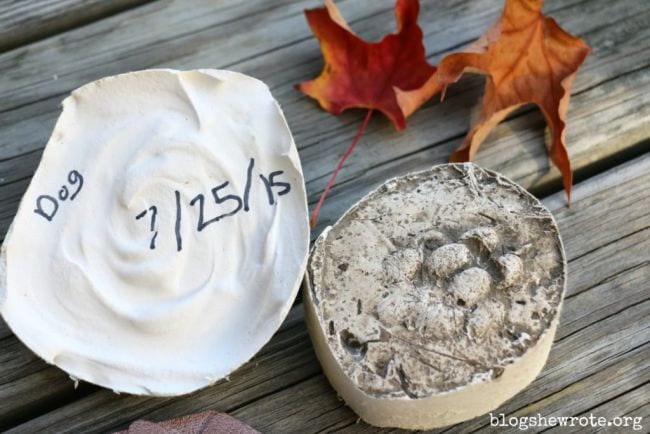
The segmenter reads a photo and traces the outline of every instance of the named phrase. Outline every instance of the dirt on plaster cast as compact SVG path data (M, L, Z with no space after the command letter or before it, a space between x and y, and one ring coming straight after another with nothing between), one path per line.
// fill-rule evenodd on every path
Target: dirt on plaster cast
M377 398L423 398L498 378L507 366L515 362L538 342L557 317L565 280L565 259L557 228L551 214L529 193L502 176L472 164L453 164L391 180L359 202L317 240L308 268L310 299L328 347L345 376L366 395Z

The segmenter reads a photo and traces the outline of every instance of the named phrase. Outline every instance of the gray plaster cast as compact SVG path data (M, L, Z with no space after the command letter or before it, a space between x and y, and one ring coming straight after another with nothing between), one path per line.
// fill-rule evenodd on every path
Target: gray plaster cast
M472 164L448 164L391 180L353 206L334 226L325 230L314 246L308 268L305 291L307 317L313 341L328 378L350 406L370 424L423 430L459 422L492 410L530 383L543 367L553 339L565 285L566 264L562 244L552 215L529 193L505 177Z

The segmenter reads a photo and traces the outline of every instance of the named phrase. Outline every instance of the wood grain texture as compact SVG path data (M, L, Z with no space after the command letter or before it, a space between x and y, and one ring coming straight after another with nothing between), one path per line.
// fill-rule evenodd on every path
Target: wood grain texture
M28 1L20 0L0 0L0 52L59 33L131 7L144 3L148 0L32 0Z
M574 167L585 181L575 189L573 207L567 209L561 192L544 200L557 217L569 260L569 287L556 344L540 379L498 411L523 415L538 408L545 414L582 414L599 409L611 417L631 414L648 416L647 379L640 371L648 357L648 277L650 273L650 158L647 154L594 177L589 176L614 163L650 151L650 13L644 0L547 0L545 10L570 32L583 36L595 50L577 75L568 116L567 142ZM206 67L235 69L266 81L282 105L298 145L311 203L318 197L331 171L356 132L364 112L356 109L334 118L293 88L294 83L315 77L322 66L318 47L305 22L302 9L319 5L319 0L192 1L160 0L130 9L140 1L56 0L29 2L0 0L0 52L4 30L20 21L14 11L24 11L24 32L75 5L86 18L45 30L22 41L50 37L0 54L0 240L4 237L60 111L60 102L72 89L103 76L152 67L193 68ZM18 424L14 431L92 432L123 428L136 418L163 419L206 409L228 411L266 432L314 432L319 431L378 432L363 423L338 399L320 371L303 324L301 306L296 306L280 331L256 357L225 381L186 397L161 399L126 396L85 384L77 391L65 373L44 363L23 346L0 320L0 429ZM477 103L482 91L482 79L473 75L450 87L444 105L432 100L409 120L409 129L397 134L387 120L375 115L324 207L314 237L365 193L388 178L444 162L468 130L471 107ZM524 107L495 129L478 154L477 163L501 172L541 195L560 189L558 171L549 167L543 142L544 120L536 109ZM498 15L502 3L491 0L423 0L421 20L428 57L433 63L479 36ZM336 2L357 33L374 40L394 27L393 0L365 2L342 0ZM113 15L93 22L92 5L114 3ZM485 417L449 429L452 433L489 428Z
M569 284L560 329L548 363L539 378L530 387L494 412L519 415L558 412L563 415L577 415L585 408L582 403L598 403L615 394L638 387L649 379L643 372L644 359L650 355L648 326L643 317L649 309L647 277L650 273L650 254L645 248L635 260L638 274L629 281L615 280L625 274L629 264L612 260L611 254L618 240L595 247L590 253L578 257L569 255ZM579 244L582 239L592 237L601 230L596 222L611 210L620 217L618 227L627 227L627 221L623 216L630 208L625 201L616 213L612 207L601 207L601 213L594 213L588 208L582 208L582 204L593 200L613 202L624 199L631 182L648 182L649 176L639 176L650 168L650 155L577 187L576 192L580 197L572 208L575 212L562 214L563 208L557 209L558 197L549 198L546 202L555 212L566 245ZM328 411L327 423L316 427L313 432L335 429L345 432L379 432L364 424L356 422L356 416L346 407ZM256 403L234 413L254 424L259 420L258 429L273 428L289 421L272 420L266 425L268 418ZM479 418L454 427L448 432L464 433L486 428L489 418ZM267 406L274 406L274 400L290 400L281 406L291 408L292 397L288 390L263 398ZM641 197L631 194L639 198L637 205L645 215L645 232L650 228L650 214L646 205L650 200L650 196L644 192ZM321 414L318 406L305 409L303 420L315 423L308 416ZM581 312L590 319L579 324L566 318L573 318L574 312ZM570 232L564 229L571 225L581 225L582 231ZM632 238L639 234L632 228L623 230ZM629 239L620 246L623 250L630 243ZM625 305L617 304L621 299L629 299ZM295 420L297 416L287 415L288 420ZM596 270L603 270L603 274L593 275ZM555 408L552 404L557 401L563 403ZM322 412L328 410L328 404L324 404ZM530 408L528 403L539 404Z
M314 375L320 371L302 320L302 306L294 308L279 331L265 347L250 361L241 368L228 380L223 380L218 385L181 398L158 398L118 395L107 389L91 386L76 397L80 399L85 393L92 392L84 399L76 401L76 405L66 418L65 426L56 427L51 421L34 421L32 427L17 427L18 432L33 432L49 429L59 432L84 432L109 429L117 423L124 425L126 421L133 420L141 415L162 409L166 413L170 404L179 415L190 413L198 406L205 407L219 405L225 411L241 406L255 396L264 396L269 389L276 390ZM60 369L47 365L44 361L32 358L30 351L20 343L18 352L13 346L15 337L0 340L0 353L4 354L3 360L13 360L12 365L0 363L0 430L6 429L18 420L27 420L55 407L55 400L60 400L59 405L65 403L66 393L74 391L73 383ZM14 369L21 359L33 362L37 376L22 375ZM51 400L40 404L34 400L43 393ZM2 378L16 375L21 378L6 382ZM87 415L98 411L95 419L89 419Z
M647 427L647 421L650 416L650 403L647 402L650 395L650 381L638 387L606 401L587 411L583 412L580 416L584 416L588 417L592 414L599 417L603 417L612 422L615 418L630 417L635 419L640 418L639 421L643 427ZM614 434L622 431L620 427L602 427L597 432ZM580 428L575 432L584 433L591 433L595 431L591 428ZM552 433L560 433L563 429L559 427L548 430ZM633 424L631 429L634 430ZM625 429L630 431L630 428ZM635 431L642 431L638 429Z
M151 4L0 56L0 70L9 72L0 76L0 97L8 109L0 113L0 230L3 235L37 164L57 115L62 97L73 88L104 75L148 67L229 67L264 79L283 106L299 147L311 203L316 199L338 159L356 131L363 111L354 110L337 117L327 114L293 88L294 83L315 76L322 65L315 40L308 31L301 10L312 2L267 1L264 11L254 14L244 6L213 13L210 3L197 2L195 8L184 8L175 2ZM549 1L547 9L564 25L584 36L594 46L594 52L578 75L569 112L568 144L575 169L582 169L616 155L650 138L650 125L643 119L650 114L650 49L645 42L650 32L646 24L650 14L642 0L631 0L622 7L606 0L575 1L567 2ZM389 122L376 116L343 171L322 212L318 232L375 185L390 177L445 161L467 131L470 109L481 95L481 78L471 77L450 88L445 104L431 102L410 119L408 130L397 134ZM530 189L559 189L559 172L549 166L543 142L544 121L538 111L530 108L520 111L494 131L478 155L477 163L500 171ZM473 1L423 2L422 18L428 54L434 63L443 54L475 38L497 16L500 6L493 1ZM376 38L394 25L390 1L366 3L343 1L340 6L362 36ZM589 19L578 19L584 12L588 3ZM459 24L452 29L446 24L453 21ZM251 30L238 33L242 26Z
M511 414L557 394L564 399L562 408L577 415L585 408L576 404L571 408L567 403L592 399L582 394L599 395L593 391L602 381L601 371L615 373L626 372L607 394L603 395L604 399L627 388L634 389L645 381L642 369L629 369L630 363L636 364L649 356L647 314L650 307L646 281L650 271L650 252L647 238L641 238L642 243L630 258L623 261L612 261L610 255L636 243L638 235L650 231L650 217L646 205L650 199L650 192L645 187L650 180L650 154L577 186L576 200L569 213L555 205L561 203L556 196L545 201L556 214L565 245L570 246L595 237L603 229L599 223L609 214L619 223L608 230L618 237L613 240L603 239L586 254L575 252L569 255L569 284L559 332L548 363L541 375L532 385L497 411ZM58 432L118 429L137 418L160 420L182 414L208 409L230 412L263 432L294 432L306 429L310 432L344 427L351 432L377 432L362 423L356 423L357 417L340 402L322 374L314 355L302 319L301 307L297 306L282 330L254 360L232 375L231 379L187 397L163 399L117 396L106 390L99 389L78 400L17 427L15 432L30 432L48 427ZM490 420L478 418L452 428L452 432L465 432L483 427ZM611 206L591 209L588 204L607 200ZM644 229L636 229L637 212L643 213ZM26 380L34 389L43 388L45 384ZM574 225L582 227L579 232L567 230ZM11 395L3 395L0 388L0 402Z

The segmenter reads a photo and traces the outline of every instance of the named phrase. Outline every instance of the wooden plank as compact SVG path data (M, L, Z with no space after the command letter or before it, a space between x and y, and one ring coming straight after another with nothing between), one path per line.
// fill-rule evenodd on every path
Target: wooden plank
M540 406L528 409L534 413L547 414L544 404L554 411L553 403L561 402L557 409L567 408L568 402L596 402L607 397L602 391L600 395L596 392L603 386L603 379L608 378L611 393L616 393L617 388L635 387L643 382L642 363L648 359L648 339L644 322L650 303L634 306L597 324L585 328L581 335L556 343L547 366L541 376L523 392L499 408L494 413L525 415L530 412L511 413L528 403L540 401ZM309 427L308 432L326 432L331 429L343 432L367 432L382 433L391 431L377 429L357 420L357 416L348 408L338 404L334 391L329 386L329 393L326 379L321 375L303 383L267 396L232 413L262 432L290 432ZM456 425L450 429L434 430L430 432L466 433L488 428L489 421L488 417L480 417L471 421ZM593 342L585 344L585 335L594 334L594 339L604 339L604 345L598 345ZM630 351L629 347L634 348L646 343L645 347ZM641 371L634 370L634 366L639 366ZM282 430L288 427L294 427L286 431ZM569 412L562 415L574 415ZM608 338L615 331L615 336ZM317 399L319 393L323 398Z
M2 318L0 318L0 340L12 335L12 332Z
M0 69L4 73L0 78L0 99L6 109L24 105L31 102L66 93L82 84L104 76L142 68L158 66L177 67L181 64L190 67L225 66L253 58L265 52L311 38L302 11L305 7L318 5L317 1L257 0L243 2L200 0L194 1L191 8L182 0L150 3L131 11L93 23L88 26L0 55ZM385 11L388 18L391 14L391 0L364 5L346 0L340 5L352 20L360 16L371 16L379 11ZM270 33L269 28L278 29Z
M616 363L588 377L575 382L559 391L526 406L508 415L519 418L533 415L542 414L547 417L574 416L597 405L602 402L638 387L645 382L650 381L650 360L647 356L650 352L650 343L629 351ZM508 427L499 431L506 433L513 433L521 432L518 427ZM539 432L547 429L545 427L530 428L528 432ZM639 371L639 375L630 375L630 371ZM576 396L580 396L582 398L576 401Z
M294 128L297 133L306 131L320 135L340 129L342 123L331 120L322 128L313 128L328 117L313 108L315 104L295 91L291 85L316 74L322 65L316 41L310 33L300 10L306 6L314 6L315 1L291 2L283 6L279 0L268 1L270 11L239 17L228 9L225 16L215 13L212 2L196 1L192 8L184 7L182 2L170 2L162 6L154 4L91 25L85 28L0 56L0 98L3 102L4 112L0 126L11 131L27 131L40 130L40 136L0 137L0 160L43 146L58 110L58 103L69 91L89 81L108 75L146 67L167 66L183 68L206 67L233 67L267 81L283 103L300 100L299 115L308 106L312 115L303 126ZM498 14L500 5L488 0L473 2L447 0L444 4L424 2L421 20L425 27L427 51L434 62L443 53L475 38ZM339 5L361 35L373 39L394 26L390 1L364 3L344 1ZM632 23L629 33L613 41L622 45L615 50L603 46L598 55L615 55L619 62L599 62L593 57L589 60L600 68L610 68L614 65L629 70L640 61L637 56L624 56L644 45L635 43L637 38L643 38L641 23ZM598 14L585 21L575 22L575 32L584 32L610 22L613 10L602 0L593 0ZM579 1L561 2L549 2L549 10L558 12L558 18L572 25L571 18L576 12L568 6ZM582 73L581 82L589 86L600 79L598 75ZM634 0L630 14L643 12L642 2ZM34 102L38 106L16 112L11 108L24 107ZM244 3L253 11L260 6L257 1ZM273 26L274 31L270 32L260 24ZM31 117L37 117L34 124L25 124ZM42 117L48 110L53 113L46 119ZM41 126L49 118L48 129ZM453 29L447 25L454 21ZM602 43L612 43L611 38Z
M304 72L315 73L322 67L319 52L302 14L303 8L318 6L320 2L315 0L257 0L246 2L196 0L189 9L183 1L155 3L92 24L86 27L0 56L0 70L6 73L0 76L0 98L4 103L5 110L66 93L84 83L111 74L149 66L194 67L243 65L248 72L259 71L259 77L271 83L273 87L289 84L307 78ZM427 53L435 63L443 52L476 39L500 13L501 4L487 0L470 2L454 0L437 1L424 0L420 20L424 30ZM585 0L551 1L544 7L573 32L587 33L607 23L625 19L626 30L611 33L605 42L604 51L613 51L610 46L628 41L628 37L639 38L640 23L633 22L644 9L642 0L631 1L624 6L612 7L600 0L590 0L590 21L574 12L584 9ZM358 33L371 40L379 38L389 29L394 29L393 0L384 0L365 4L348 0L339 0L337 4ZM626 60L625 53L619 51L620 60ZM643 51L641 43L636 51Z
M650 114L650 97L646 100L637 93L639 89L650 92L650 70L643 70L629 77L636 85L630 86L615 80L573 98L572 113L581 113L580 121L570 121L567 135L574 169L585 169L595 162L605 160L627 149L632 149L650 136L650 126L641 119ZM450 153L460 142L459 138L428 147L424 146L402 156L388 155L386 160L378 162L377 150L373 150L372 145L376 143L371 136L358 146L357 154L349 159L349 167L344 170L321 212L321 221L315 233L333 221L369 190L382 183L385 179L415 170L422 170L434 164L444 163ZM493 139L489 139L476 159L477 164L499 171L534 192L544 193L552 184L559 190L559 174L555 168L550 168L545 152L542 130L535 126L536 120L542 121L536 111L513 119L496 127ZM316 167L334 167L334 159L327 156L323 147L321 155L303 157L303 166L307 172ZM400 152L416 140L409 137L402 143L398 138L393 140L388 133L390 145L381 145L380 152L389 153ZM312 180L308 178L307 185L311 201L315 201L328 175ZM606 99L605 94L622 96L616 106L602 106L598 104ZM592 125L607 124L607 129L594 129Z
M626 218L634 219L638 208L643 208L650 198L650 192L645 188L650 180L650 154L577 186L573 213L564 213L564 207L557 208L559 224L567 246L580 243L582 239L595 237L602 228L595 223L611 213L618 223L608 230L618 235L619 241L603 240L604 244L574 258L570 257L569 288L558 340L543 374L533 385L504 407L508 411L516 410L527 403L540 399L625 359L628 351L648 341L646 320L648 311L647 286L641 285L650 271L647 238L639 249L630 252L635 258L612 262L609 255L623 250L636 240ZM290 328L278 334L255 360L233 375L230 382L214 386L189 397L164 400L126 396L115 397L110 391L101 390L17 427L23 431L35 431L48 427L56 431L110 430L122 427L140 416L159 420L174 416L207 409L235 412L250 423L286 423L279 420L271 421L268 415L286 404L282 411L301 408L304 399L310 402L319 392L322 396L322 414L306 410L289 417L296 428L317 425L326 429L325 423L352 425L357 419L345 406L336 406L335 392L325 392L326 383L320 372L301 319L302 313L299 306L294 309ZM582 208L583 202L606 200L613 205L596 209ZM592 313L590 318L568 317L581 310ZM570 232L564 229L582 221L581 232ZM547 202L551 208L561 203L558 197L551 197ZM305 396L296 397L295 392L304 388ZM32 388L43 388L43 384L30 382ZM632 265L632 278L624 278ZM316 418L307 424L306 418L311 415ZM0 393L0 401L10 397ZM646 232L650 221L646 213ZM564 323L570 328L564 332Z
M573 283L569 286L567 300L581 295L581 304L567 303L563 312L563 321L561 329L557 332L557 338L561 339L583 329L587 326L595 323L610 313L622 310L627 306L633 305L648 299L648 276L650 272L650 263L647 255L650 250L650 228L639 234L645 238L629 236L622 240L608 245L571 263L569 269L570 277ZM596 285L581 290L578 288L586 283L593 284L595 281ZM606 273L596 268L590 268L596 266L610 270ZM594 274L605 276L601 281ZM584 261L590 261L586 269ZM608 253L613 256L603 256ZM634 245L635 240L640 244Z
M331 149L343 150L354 133L360 117L358 112L335 118L315 108L313 103L295 92L290 84L316 74L320 66L317 50L300 12L304 4L270 2L269 10L253 19L239 17L235 12L216 30L210 26L227 11L202 19L209 12L207 3L200 3L194 11L183 11L178 2L122 14L126 24L109 19L20 50L22 56L1 57L0 70L12 69L12 61L31 77L27 80L3 82L1 87L19 96L12 103L24 106L0 113L0 160L0 172L5 184L0 187L0 220L7 225L38 161L43 144L58 113L58 92L66 92L92 76L148 66L151 59L157 65L188 67L234 63L234 67L268 80L284 107L299 144L313 201L338 157ZM550 7L558 7L557 18L573 32L584 32L597 51L579 75L570 116L579 113L580 168L649 138L642 118L648 114L648 92L646 26L642 26L649 16L640 2L626 2L625 8L611 2L589 1L589 20L584 16L585 2L562 3L549 1ZM335 200L327 202L325 223L335 217L373 185L388 177L443 161L467 129L468 102L479 97L480 80L472 79L451 89L446 105L431 104L412 119L410 129L398 136L387 122L375 120L354 159L345 172ZM541 141L541 118L533 113L517 116L498 129L480 155L489 154L482 163L525 181L528 176L557 180L557 175L548 174ZM432 59L464 40L468 28L478 35L501 7L483 2L451 2L435 8L426 2L423 19L427 24L427 45ZM119 424L144 414L160 418L194 411L194 401L209 409L214 397L210 393L170 403L118 400L108 391L99 391L81 401L89 415L95 409L114 408L102 423L109 427L117 413ZM615 240L621 220L634 217L632 226L643 231L644 214L633 200L639 193L632 182L633 193L622 197L631 204L629 217L621 206L612 216L602 216L598 208L608 196L601 195L584 211L576 210L577 201L569 212L593 213L609 224L596 221L585 231L579 224L574 229L582 238L567 247L571 254L590 258L591 251ZM354 26L364 35L377 36L391 25L392 13L386 3L342 2L344 13L355 20ZM145 40L155 16L163 22L179 20L183 23L169 31L169 40L160 40L168 29ZM232 31L260 20L282 30L268 38L263 25L233 39ZM77 407L67 405L72 414L67 426L92 428L85 413ZM19 395L29 396L51 386L47 381L28 379ZM259 396L277 391L286 384L286 375L280 375L275 382L265 381L256 392ZM605 262L599 260L581 272L589 277L596 267L604 279L616 279ZM49 84L47 59L67 69ZM313 376L314 371L296 369L293 382ZM591 318L579 318L573 325L575 331L590 323ZM620 308L640 296L636 293L611 308ZM248 397L222 408L233 409L254 398ZM68 392L56 388L51 395L54 400ZM625 273L620 276L628 286L636 281ZM574 145L571 129L578 122L571 120L569 134L572 153ZM528 158L522 164L509 162L507 158ZM459 25L448 30L450 19L459 20ZM598 285L585 293L599 288L601 295L609 292ZM606 132L592 126L607 123ZM377 7L372 16L364 17L368 9ZM49 56L38 57L42 46ZM440 13L440 9L447 6L453 11ZM278 367L268 364L268 373ZM601 280L585 280L592 285ZM221 385L214 388L225 394ZM615 188L612 198L621 192ZM13 82L22 86L16 91ZM44 370L61 372L44 366ZM8 405L24 405L17 401Z
M5 235L15 215L23 195L29 184L30 178L25 179L21 179L15 182L9 184L4 188L0 188L0 222L4 223L1 232L2 236L0 239L4 240Z
M45 367L32 373L27 373L21 377L21 381L12 381L0 384L0 396L7 397L12 397L12 400L4 399L0 402L0 413L2 417L0 421L0 430L4 430L13 421L26 420L36 414L42 414L51 408L65 404L72 399L84 395L75 389L74 384L67 375L62 371ZM15 402L19 396L25 396L29 402L22 400L22 402ZM40 384L40 388L32 388L33 384ZM39 364L45 364L39 360Z
M42 370L44 366L37 355L27 349L17 340L12 338L3 340L2 347L2 351L0 354L0 365L3 367L0 373L0 384L7 384L38 371ZM2 405L0 402L0 410Z
M44 430L59 432L85 432L108 429L118 423L175 403L183 414L191 412L194 406L218 405L224 411L244 404L254 397L263 396L268 389L275 390L304 379L319 372L320 368L316 360L305 328L302 321L302 306L292 309L281 329L261 351L228 380L221 381L218 385L181 398L156 398L127 395L117 395L111 391L93 386L76 393L76 398L82 397L90 391L94 392L82 400L76 402L81 412L75 417L71 415L63 425L56 428L48 421L39 428L18 427L17 432L34 432ZM0 363L2 374L0 378L0 432L20 421L25 421L54 407L65 403L74 391L74 385L63 371L34 359L35 373L16 380L4 383L2 377L21 373L13 367ZM4 359L28 358L30 351L21 344L18 352L12 347L14 338L0 340L0 354L4 354ZM96 413L92 420L87 417L92 413Z
M638 387L607 401L588 411L582 413L581 416L589 416L589 414L593 414L598 417L603 417L612 423L615 418L631 417L633 425L636 419L637 423L641 424L642 429L635 429L634 425L626 430L631 431L638 431L647 430L648 422L650 415L650 405L647 400L650 395L650 383L646 383ZM608 427L597 432L606 433L617 433L621 431L620 427ZM584 429L576 432L592 433L593 430ZM560 428L548 430L552 433L560 432Z
M88 23L93 21L145 3L148 0L35 0L28 1L12 0L0 0L0 52L8 50Z
M611 196L604 195L585 197L570 208L564 207L556 210L554 214L558 220L564 222L561 228L563 234L572 234L591 233L589 238L579 238L579 242L565 244L568 258L576 258L628 235L645 230L650 222L650 209L648 196L638 184L638 180L646 177L636 170L647 170L647 168L640 169L650 160L650 153L646 153L633 164L628 169L633 176L617 185L606 190ZM600 218L587 218L579 224L579 219L570 218L574 216L591 216L600 215L605 211ZM612 203L613 197L620 197L625 203ZM625 221L625 228L619 233L621 223ZM648 258L648 252L640 257ZM599 201L594 201L597 196ZM618 219L613 217L618 214ZM626 190L630 191L622 194Z
M640 323L624 336L630 341L623 343L609 337L610 333L617 333L633 317L640 320L643 312L647 315L649 308L647 278L650 273L650 251L645 249L626 252L625 248L637 242L647 243L647 231L650 227L650 194L630 190L641 172L650 169L650 153L579 185L576 191L576 201L571 210L561 206L560 194L544 201L554 212L564 239L569 265L567 296L554 346L548 362L539 378L528 388L496 411L509 414L536 400L563 390L582 378L594 374L603 368L602 364L617 358L626 358L626 352L647 343L650 339L647 324ZM448 432L465 432L483 427L489 420L478 418L455 427ZM627 233L610 238L601 238L591 244L592 237L599 237L601 231L615 232L619 226ZM610 210L619 216L619 220L610 221L606 229L599 224ZM574 401L587 399L580 390L572 390L570 394ZM632 207L626 200L628 193L640 199ZM639 379L641 371L628 370L629 377ZM591 206L593 200L599 200L602 205L599 212ZM587 252L572 247L581 245L589 240ZM643 221L641 231L633 222ZM624 200L621 204L615 203L618 198ZM643 353L648 358L648 346ZM634 213L633 208L638 208L639 214ZM627 217L623 216L629 211L633 212ZM628 301L619 304L624 298Z
M642 120L650 114L650 49L643 41L650 29L644 24L650 13L640 0L629 1L623 9L606 0L591 0L589 19L575 20L585 4L555 4L558 19L572 26L571 31L585 34L596 50L578 76L570 116L568 136L574 167L582 169L631 148L650 137L650 126ZM217 59L213 52L236 52L239 57L255 51L243 40L242 50L232 50L231 35L225 31L213 35L211 29L198 31L192 36L199 48L187 57L170 48L166 53L169 58L180 56L172 66L189 67L229 61L235 61L235 68L266 79L282 103L299 145L311 201L315 200L341 153L356 131L361 113L357 110L336 118L316 108L314 103L296 92L290 85L317 73L320 63L314 41L307 32L299 6L278 6L270 12L279 31L269 43L286 44L274 50L261 43L266 51L244 58ZM330 222L372 187L389 177L444 161L466 132L469 108L480 95L481 81L475 77L451 88L445 104L431 103L412 118L408 131L399 134L383 119L374 119L356 152L349 161L322 213L321 226ZM29 99L47 98L3 113L0 124L0 163L6 167L5 185L0 185L0 233L4 233L10 218L17 206L17 200L26 184L10 184L32 174L39 157L38 149L43 146L58 110L59 97L51 97L49 93L73 87L84 78L70 72L68 82L57 88L60 78L50 87L45 78L33 76L21 86ZM513 118L498 128L479 154L478 163L503 172L529 188L544 188L558 183L558 171L549 168L543 145L542 120L538 112L530 111ZM422 16L427 30L427 45L433 60L462 41L461 33L455 30L448 38L442 38L440 29L453 18L460 20L459 26L479 33L498 11L494 4L481 14L478 5L459 2L449 4L450 11L427 4ZM359 21L354 26L372 33L388 27L392 14L391 10L370 9L378 14ZM52 46L38 43L22 63L43 62L38 56L54 56ZM75 60L87 66L83 73L99 75L108 73L105 65L95 66L86 62L98 62L98 56L89 55L89 60ZM24 97L8 86L7 99ZM118 58L110 67L125 68L131 66ZM364 7L343 9L354 18ZM145 25L144 17L138 16L129 25ZM199 41L208 36L215 36L207 48ZM601 130L592 127L606 123L609 128ZM84 47L73 41L72 46L83 51ZM233 19L238 26L249 22ZM104 28L112 39L118 37ZM141 53L141 63L148 55ZM105 57L100 49L99 61ZM153 14L161 19L167 15Z
M265 433L285 433L298 432L302 427L304 432L316 432L337 427L341 414L346 416L346 424L358 417L336 396L326 378L321 374L280 392L264 397L257 401L234 411L232 415L251 424L258 430ZM300 405L296 405L299 401Z
M378 430L366 424L355 421L356 416L331 394L326 400L317 396L327 394L328 384L324 377L319 376L300 385L292 386L291 393L284 393L279 397L274 395L264 398L254 406L244 408L233 412L236 417L251 421L262 432L291 432L296 430L295 420L297 411L310 416L300 418L304 421L304 426L310 426L310 432L350 432L358 433L371 432L401 432L396 430ZM576 410L597 403L620 390L635 384L640 380L627 374L631 370L648 368L647 351L633 350L615 364L587 378L572 384L566 388L533 404L507 416L525 417L540 414L546 417L579 415ZM520 432L519 428L499 427L499 432L510 433ZM297 409L292 395L301 397L301 406ZM484 426L479 432L494 430L493 426ZM529 428L528 432L539 432L545 428ZM263 412L264 405L273 408L273 412ZM619 409L617 413L611 414L611 418L625 414ZM575 400L576 392L586 399ZM462 427L457 432L469 432L466 427ZM600 417L600 412L591 412ZM285 402L274 402L284 398ZM348 425L343 423L346 418ZM433 430L438 433L443 430Z

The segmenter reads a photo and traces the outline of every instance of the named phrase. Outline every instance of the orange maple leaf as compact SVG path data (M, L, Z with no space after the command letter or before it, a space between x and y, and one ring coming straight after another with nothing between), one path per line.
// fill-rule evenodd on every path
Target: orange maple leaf
M325 7L305 11L309 25L319 40L325 63L322 73L313 80L301 83L297 86L299 90L319 101L322 108L336 115L349 108L368 108L368 112L358 132L333 173L312 215L311 226L315 225L318 213L326 196L343 164L354 148L375 109L386 115L399 131L406 127L406 118L440 89L435 77L436 68L426 61L422 30L417 23L419 0L397 0L395 10L398 32L386 35L380 42L368 42L353 33L332 1L325 0Z
M564 31L555 20L541 13L543 0L506 0L502 15L487 33L465 51L448 55L440 62L436 76L440 83L445 86L458 80L465 71L487 73L486 88L479 119L472 127L463 144L451 155L451 161L465 161L473 159L481 143L493 128L511 112L523 104L534 103L542 110L551 134L549 157L559 169L563 177L563 185L570 202L572 178L570 162L565 145L565 117L570 95L571 86L577 70L590 52L590 48L583 40Z

